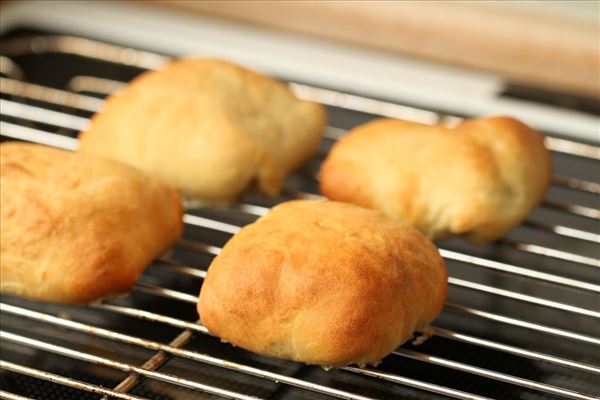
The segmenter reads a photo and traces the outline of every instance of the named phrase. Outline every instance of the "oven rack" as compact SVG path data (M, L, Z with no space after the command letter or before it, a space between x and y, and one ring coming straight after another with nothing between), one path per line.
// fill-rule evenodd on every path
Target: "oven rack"
M95 112L101 108L103 102L98 98L40 86L5 78L0 78L0 84L4 93L34 100L39 100L74 108L82 111ZM34 122L47 124L77 132L84 130L90 122L88 118L16 102L10 100L0 99L1 114ZM45 144L68 148L72 150L76 149L76 140L62 135L55 135L4 121L0 121L3 130L16 139L30 140L30 135L38 136L38 140L46 140ZM594 146L556 138L546 138L546 145L554 151L596 160L600 160L600 148ZM526 220L525 225L552 232L558 235L596 243L600 243L600 235L593 232L573 228L566 226L549 224L536 221ZM600 262L596 259L589 258L524 243L518 243L504 239L500 240L520 249L600 267ZM544 200L541 206L596 220L600 218L600 210L580 205ZM600 183L562 176L553 176L553 185L593 193L600 193ZM106 95L111 93L101 88L117 89L124 83L105 80L99 82L93 81L91 77L85 77L87 84L82 85L80 81L77 87L82 91L94 91ZM329 126L325 134L325 139L336 140L342 136L345 130ZM236 205L258 216L266 214L268 208L251 205ZM299 192L292 195L299 197L319 199L318 195ZM304 98L318 102L318 98L305 96ZM459 117L452 117L452 121L461 121Z
M55 314L10 304L3 299L0 310L5 315L9 315L145 348L157 352L140 367L38 340L2 329L1 340L114 368L131 374L115 390L2 360L0 368L115 398L138 398L128 393L142 378L159 380L220 396L239 399L248 398L244 394L157 371L169 357L179 357L228 369L311 391L342 398L361 399L368 397L323 385L184 349L194 335L208 334L202 324L107 301L89 307L174 327L183 330L169 345L89 324L73 321ZM69 137L86 126L88 120L72 111L94 112L102 105L102 99L77 93L81 91L105 94L118 88L121 83L95 77L79 76L72 80L73 91L64 91L2 77L1 87L3 94L69 108L72 112L58 111L45 107L4 99L0 105L2 115L10 118L11 122L1 121L0 130L2 136L70 149L75 149L76 139ZM304 85L291 84L300 96L338 107L351 110L428 122L444 121L453 124L461 118ZM62 38L58 42L52 38L30 39L27 46L35 52L57 51L132 65L154 68L167 59L163 56L76 38ZM402 357L504 382L543 393L570 398L597 398L592 394L583 394L575 388L565 388L401 347L391 357ZM552 274L441 247L443 258L467 264L473 267L498 271L507 276L518 276L534 282L566 287L579 293L600 293L599 285L565 275ZM536 351L466 333L433 326L431 334L458 342L502 352L590 375L600 375L600 366L545 352ZM459 304L448 303L444 313L456 313L479 319L490 320L585 345L597 350L600 339L589 334ZM450 285L556 310L567 315L575 314L587 319L599 319L600 314L594 309L487 285L451 276ZM422 380L414 379L371 367L345 367L343 371L461 399L482 399L486 397ZM500 245L539 257L553 258L596 271L600 266L600 259L538 244L504 239ZM528 221L529 226L564 240L597 244L600 236L592 231L546 222ZM554 151L597 161L600 157L600 149L596 146L548 136L547 145ZM234 233L241 227L214 216L208 217L187 213L184 219L185 225L228 235ZM197 295L160 285L138 282L133 290L190 304L196 304ZM597 222L599 209L583 205L546 200L542 206L576 217ZM592 195L600 193L598 182L573 177L558 176L552 181L555 186ZM206 273L201 269L166 258L155 260L152 267L201 280ZM221 247L195 239L183 238L175 246L197 253L217 255ZM268 211L268 205L247 202L233 205L230 211L243 214L252 219ZM287 189L286 198L313 197L317 194ZM325 140L335 140L343 133L344 129L329 127ZM0 393L2 398L20 398L4 391ZM92 46L108 46L105 54ZM315 173L306 173L305 179L316 179ZM64 43L61 48L53 48L47 44ZM49 126L60 130L62 134L51 132Z
M33 106L21 104L12 101L0 99L0 107L5 115L26 120L44 123L78 131L85 129L88 123L88 119L60 112L52 111ZM593 284L550 274L540 272L529 269L459 253L441 248L441 254L448 259L467 262L486 268L491 268L550 282L587 290L600 293L600 285ZM596 243L600 242L600 236L592 232L570 228L566 226L545 224L534 221L526 221L525 224L544 230L548 230L558 235ZM598 219L600 215L600 210L582 206L544 201L543 206L556 209L591 219ZM30 139L22 135L23 132L31 132L30 128L0 121L0 126L7 135L17 139ZM51 139L46 144L60 146L60 142L70 143L64 147L73 151L76 147L77 140L46 132L37 132L38 136L43 136ZM268 212L268 208L250 204L241 203L233 206L238 209L256 216L262 216ZM220 229L227 233L237 233L237 227L221 223L212 223L211 228ZM578 261L583 264L600 267L600 261L590 258L577 258L572 255L570 261ZM291 197L317 199L324 198L313 193L296 192L292 193L288 191ZM186 215L186 222L203 221L196 216ZM589 313L579 310L574 311L589 315L600 316L600 313ZM527 243L515 243L515 246L527 249ZM0 83L7 82L14 82L1 77ZM556 308L570 308L564 305L555 305ZM27 88L29 84L21 83L23 88ZM325 137L332 138L332 134Z

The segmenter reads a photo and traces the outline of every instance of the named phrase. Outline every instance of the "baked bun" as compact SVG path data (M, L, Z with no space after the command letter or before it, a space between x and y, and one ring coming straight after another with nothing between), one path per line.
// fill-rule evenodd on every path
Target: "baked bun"
M419 232L407 225L390 219L379 212L340 202L291 201L277 206L256 222L245 227L230 239L211 265L201 290L198 309L202 322L210 332L235 345L261 354L324 366L376 363L411 337L413 332L425 328L441 311L447 294L447 274L445 265L435 246Z
M227 202L235 200L248 186L255 186L258 191L271 196L277 195L287 174L298 167L315 153L324 130L326 117L323 107L318 104L297 99L286 85L228 62L209 59L187 59L170 63L158 71L146 72L135 79L121 91L109 98L100 112L94 116L88 129L80 135L80 148L82 152L100 155L130 164L179 188L186 197L213 202Z
M182 233L182 210L180 198L176 190L121 163L31 144L5 142L0 145L1 220L0 225L0 291L46 301L76 303L89 302L103 297L128 291L148 263L159 253L170 246Z
M388 216L401 219L415 227L433 240L453 234L462 235L472 243L481 244L497 239L522 221L542 199L548 187L551 173L550 154L544 146L542 135L517 120L507 117L489 117L465 121L453 129L439 125L431 126L401 120L379 119L353 129L333 147L321 169L321 192L330 199L349 202L383 211Z

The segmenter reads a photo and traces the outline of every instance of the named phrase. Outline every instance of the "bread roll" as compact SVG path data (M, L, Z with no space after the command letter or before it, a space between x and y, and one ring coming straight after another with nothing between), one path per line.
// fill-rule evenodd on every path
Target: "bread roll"
M85 153L101 155L130 164L179 188L185 196L210 202L227 202L235 200L248 186L254 186L262 193L272 196L279 194L285 176L312 156L316 150L325 126L325 113L322 105L297 99L286 85L228 62L209 59L189 59L172 62L159 71L147 72L136 78L123 90L109 98L101 111L93 117L89 128L80 135L80 150Z
M179 237L182 231L182 210L180 198L176 190L121 163L31 144L5 142L0 145L1 220L0 225L0 292L54 302L81 303L128 291L144 268L158 253L167 248Z
M340 202L291 201L277 206L256 222L245 227L230 239L210 266L200 294L198 309L202 322L210 332L233 344L258 353L323 366L375 363L409 339L414 331L423 329L441 312L447 293L447 274L445 265L435 246L419 232L403 223L391 220L379 212Z
M451 234L462 235L472 243L482 244L499 238L522 221L542 199L548 187L551 174L550 154L544 146L542 135L517 120L506 117L489 117L465 121L453 129L439 125L431 126L401 120L379 119L353 129L333 147L321 169L321 192L330 199L349 202L383 211L386 215L406 221L432 239L443 238Z

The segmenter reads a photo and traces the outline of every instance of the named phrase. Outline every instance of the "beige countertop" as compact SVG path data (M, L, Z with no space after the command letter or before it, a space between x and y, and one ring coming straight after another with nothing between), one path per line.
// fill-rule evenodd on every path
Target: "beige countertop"
M470 67L499 74L514 82L565 92L600 98L600 12L597 1L502 2L446 1L185 1L171 0L154 2L221 18L232 19L245 23L256 24L276 30L286 30L436 61Z

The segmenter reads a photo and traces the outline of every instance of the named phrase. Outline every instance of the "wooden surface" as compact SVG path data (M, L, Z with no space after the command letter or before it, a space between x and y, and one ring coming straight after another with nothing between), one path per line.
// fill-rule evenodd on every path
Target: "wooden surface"
M156 1L154 2L216 16L235 19L249 23L323 37L428 59L490 71L506 77L512 81L550 89L600 98L600 35L598 22L591 18L572 18L566 11L564 15L534 12L534 10L503 7L492 2L403 1L191 1Z

